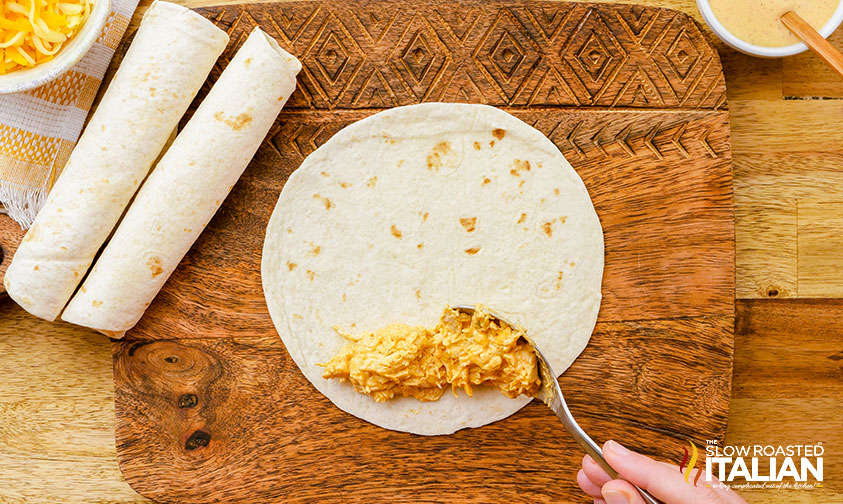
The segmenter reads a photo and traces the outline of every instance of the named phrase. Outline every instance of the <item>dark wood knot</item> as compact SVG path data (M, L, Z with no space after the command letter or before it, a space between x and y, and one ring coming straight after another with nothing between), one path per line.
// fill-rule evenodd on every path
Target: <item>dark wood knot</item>
M197 430L188 438L185 444L185 450L191 451L201 447L207 446L209 443L211 438L210 434L200 430Z
M198 397L194 394L183 394L179 399L178 404L179 408L191 408L195 407L198 403Z

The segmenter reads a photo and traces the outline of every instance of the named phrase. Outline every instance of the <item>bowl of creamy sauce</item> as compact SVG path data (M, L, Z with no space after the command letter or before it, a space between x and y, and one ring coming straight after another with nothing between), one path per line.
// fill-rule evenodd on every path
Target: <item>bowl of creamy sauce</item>
M789 31L780 20L783 13L793 10L824 37L828 37L843 21L843 1L839 0L697 0L698 7L704 19L715 34L731 47L747 54L764 57L781 57L795 54L808 50L807 46Z

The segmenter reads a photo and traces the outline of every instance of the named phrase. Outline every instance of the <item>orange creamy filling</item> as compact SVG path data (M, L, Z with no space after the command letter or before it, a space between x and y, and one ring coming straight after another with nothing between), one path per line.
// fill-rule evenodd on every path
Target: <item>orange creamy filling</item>
M434 330L395 323L373 332L351 335L338 330L350 342L326 364L318 364L325 368L323 378L334 378L350 382L358 392L371 395L376 402L384 402L396 396L409 396L424 401L435 401L441 397L449 384L454 394L459 387L472 397L472 386L487 385L496 387L506 396L514 398L519 395L534 396L540 387L536 355L524 338L525 330L520 327L514 328L499 322L479 307L472 315L446 308Z

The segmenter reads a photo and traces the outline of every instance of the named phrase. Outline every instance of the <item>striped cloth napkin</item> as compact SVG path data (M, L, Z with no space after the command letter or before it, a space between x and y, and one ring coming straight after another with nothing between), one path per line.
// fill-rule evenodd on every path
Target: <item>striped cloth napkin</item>
M41 87L20 93L0 95L0 202L3 212L7 213L25 229L29 227L46 200L47 195L65 164L79 136L108 66L136 8L138 0L112 0L111 12L101 34L88 53L73 67L55 80Z

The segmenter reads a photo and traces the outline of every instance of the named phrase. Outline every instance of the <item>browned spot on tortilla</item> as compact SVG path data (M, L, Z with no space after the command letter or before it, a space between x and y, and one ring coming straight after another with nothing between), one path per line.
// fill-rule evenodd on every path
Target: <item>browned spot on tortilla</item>
M352 184L348 182L341 182L340 185L343 188L347 188L351 186Z
M248 67L251 63L252 62L252 58L250 57L244 61L244 66Z
M252 121L252 116L246 113L242 113L232 118L228 118L221 112L216 112L213 116L217 121L222 122L228 126L234 131L238 131L242 129Z
M476 226L477 217L473 217L469 218L460 218L459 220L461 225L465 228L466 232L472 232L475 230Z
M83 286L81 287L80 288L80 292L83 293L83 294L87 292L87 289Z
M328 177L330 176L327 172L323 171L320 174L324 177Z
M527 215L526 213L522 213L520 217L517 222L517 223L521 224L521 223L525 222Z
M492 134L495 138L499 140L503 139L506 133L506 130L498 128L492 130Z
M426 222L429 216L429 213L427 212L425 212L422 217L423 221Z
M160 258L154 256L147 259L147 265L152 273L152 277L155 277L163 273L163 269L161 266L161 262Z
M300 320L304 319L303 318L301 314L295 313L293 314L293 318Z
M313 246L313 247L309 253L314 256L318 256L321 251L321 246L317 245L315 246Z
M35 265L33 269L34 271L38 271L40 269L38 265Z
M521 171L530 171L531 167L529 161L514 159L512 164L510 165L511 167L510 173L514 176L519 176Z
M377 178L376 176L371 178L367 181L367 187L371 188L375 187L375 186L377 182Z
M347 298L347 297L346 293L343 293L343 297L342 298L343 302L346 302Z
M474 143L473 141L473 146L475 150L481 150L481 146L479 142L475 141Z
M486 185L490 183L492 181L488 178L484 178L483 185Z
M554 189L554 194L558 196L560 194L560 190L557 188Z
M293 232L292 228L289 228L288 226L287 231L288 234L292 234Z
M443 166L442 157L453 153L450 142L446 141L442 141L435 146L427 157L427 168L430 170L435 170L437 171Z
M313 281L315 274L314 272L310 270L306 270L306 273L310 281Z
M98 307L102 305L102 301L96 300L92 300L92 303L91 303L93 307Z
M490 147L494 147L495 143L495 141L493 140L489 142L489 145Z
M420 297L420 291L418 288L415 292L415 297L416 295L417 299L420 299L421 295Z
M184 228L184 230L183 231L188 233L193 231L192 230L191 228Z
M566 216L561 216L563 217L559 217L559 219L560 223L564 224L566 222L567 218Z
M550 222L545 222L542 226L542 228L544 232L548 237L552 237L553 230L552 229L552 221Z
M523 187L525 183L525 180L521 180L519 184L519 188Z
M74 272L74 278L78 278L79 274L79 272L75 271Z
M293 271L297 266L297 264L290 261L287 262L288 269L289 271Z
M402 233L395 225L391 225L391 234L395 237L399 239L402 238Z
M465 252L466 253L469 255L474 255L478 253L480 249L480 247L471 247L473 248L466 249Z
M417 246L418 249L422 249L423 247L423 243L419 243Z
M562 280L563 276L563 272L561 271L559 271L557 277L556 285L556 289L559 290L561 287Z
M326 210L330 210L333 206L333 204L330 199L326 197L322 197L319 193L313 195L313 198L316 199L321 200Z

